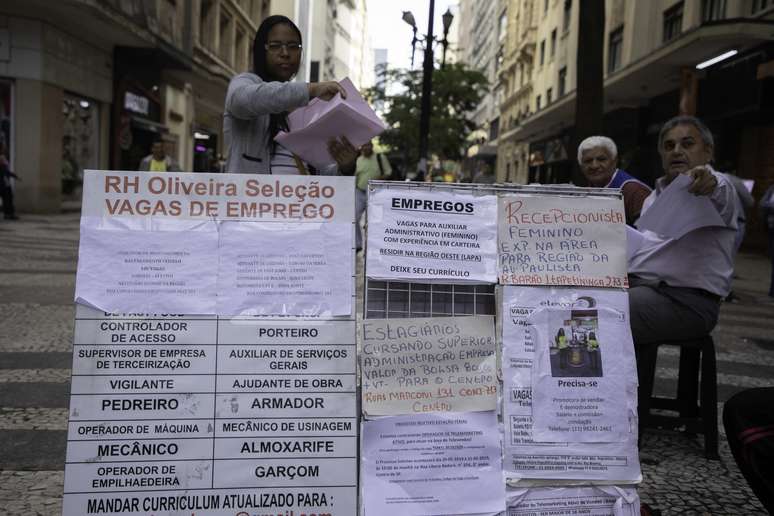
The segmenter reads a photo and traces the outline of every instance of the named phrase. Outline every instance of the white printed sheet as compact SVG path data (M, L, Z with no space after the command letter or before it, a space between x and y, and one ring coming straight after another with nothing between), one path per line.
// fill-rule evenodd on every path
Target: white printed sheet
M495 283L497 279L496 241L497 237L497 201L494 195L476 195L439 189L420 192L416 189L380 187L369 192L368 211L367 276L373 279L457 283L472 282Z
M136 227L113 224L97 227L83 221L81 225L80 243L75 300L109 312L131 312L140 309L152 313L170 313L210 314L216 311L218 251L218 226L213 222L187 221L170 221L160 228L143 230Z
M253 176L238 174L143 173L139 172L87 171L84 181L84 196L75 301L106 312L181 313L195 315L330 316L349 315L352 311L354 179L341 177Z
M362 473L364 513L370 516L389 516L402 515L425 516L445 514L496 513L505 511L505 488L502 476L500 441L495 412L477 412L453 414L428 414L390 417L364 422L362 433Z
M590 486L588 487L539 487L524 489L509 489L507 493L508 505L506 516L555 516L560 514L564 516L640 516L640 502L636 489L630 487L608 486Z
M237 315L302 315L325 316L349 315L351 311L352 275L351 225L343 224L286 223L266 224L246 222L224 222L221 226L218 287L221 294L218 298L218 313Z
M535 351L532 367L532 380L533 440L540 442L596 443L603 442L625 442L631 434L629 420L634 415L629 412L630 398L622 393L631 393L632 381L627 364L634 360L629 322L622 311L605 307L585 308L545 308L537 310L529 319Z
M402 319L368 319L363 322L363 344L361 356L361 369L363 377L362 404L364 415L371 416L408 414L426 412L462 412L495 410L497 398L497 374L494 327L494 318L490 316L466 316L461 317L412 318Z
M628 299L626 291L602 289L524 287L505 286L503 290L503 355L502 360L504 443L504 472L509 479L553 479L608 480L614 482L638 482L641 478L637 446L636 395L636 367L633 359L623 361L622 365L631 381L624 395L629 401L628 411L631 415L629 422L631 433L625 442L598 443L537 442L533 436L533 403L532 370L535 346L529 327L529 318L535 311L545 307L578 308L610 307L615 309L628 320ZM582 354L583 364L588 358Z
M577 286L624 288L628 286L627 274L625 217L622 199L606 197L515 194L504 194L498 198L498 270L500 284Z

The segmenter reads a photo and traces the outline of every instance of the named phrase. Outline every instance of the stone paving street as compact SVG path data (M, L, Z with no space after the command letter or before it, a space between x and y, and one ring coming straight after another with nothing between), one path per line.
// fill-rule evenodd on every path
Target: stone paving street
M76 212L53 216L26 215L18 222L0 221L0 430L0 515L54 515L60 513L65 454L74 310L72 302L76 267L79 216ZM722 433L720 461L704 459L702 437L690 437L676 432L652 431L644 436L643 451L659 461L654 465L643 464L644 480L640 488L641 498L665 514L744 515L765 514L736 467ZM734 393L747 388L774 384L774 303L765 295L770 263L761 255L742 254L738 259L735 289L740 299L738 303L727 303L722 308L720 322L714 333L718 356L719 408ZM662 393L675 390L678 358L676 350L665 350L661 352L656 388Z

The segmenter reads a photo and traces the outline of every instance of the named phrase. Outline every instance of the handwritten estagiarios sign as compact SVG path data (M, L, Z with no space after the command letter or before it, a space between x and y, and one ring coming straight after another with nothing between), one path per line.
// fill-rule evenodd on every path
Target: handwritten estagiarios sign
M500 196L498 200L498 262L499 280L500 284L585 286L618 288L627 287L626 238L624 207L621 199L589 196L543 196L516 194Z

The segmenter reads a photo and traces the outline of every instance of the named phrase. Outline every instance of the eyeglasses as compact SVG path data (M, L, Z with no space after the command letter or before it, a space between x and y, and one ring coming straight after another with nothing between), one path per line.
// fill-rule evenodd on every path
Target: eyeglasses
M275 42L270 42L267 44L265 44L265 49L270 52L275 53L280 53L283 49L289 53L299 52L303 46L299 43L291 42L287 43Z

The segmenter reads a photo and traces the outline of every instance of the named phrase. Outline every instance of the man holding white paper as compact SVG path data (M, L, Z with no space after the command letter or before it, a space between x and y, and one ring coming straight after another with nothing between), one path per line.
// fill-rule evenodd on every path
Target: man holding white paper
M678 116L665 123L659 134L659 150L665 175L656 182L656 188L644 203L641 217L636 224L645 238L629 258L630 304L632 331L637 352L641 391L640 404L646 403L652 387L654 365L650 345L661 341L699 337L711 331L717 322L720 300L729 293L733 271L734 242L738 215L734 189L725 176L712 168L714 145L712 134L706 126L695 117Z

